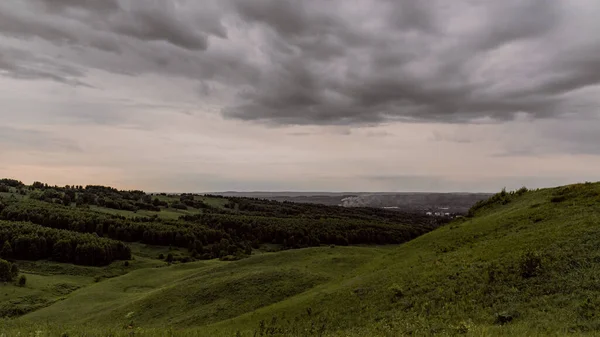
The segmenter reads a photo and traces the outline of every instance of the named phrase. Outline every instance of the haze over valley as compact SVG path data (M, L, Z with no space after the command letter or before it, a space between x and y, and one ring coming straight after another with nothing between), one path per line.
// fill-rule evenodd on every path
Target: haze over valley
M402 193L368 193L364 192L352 193L310 192L213 192L209 194L237 197L259 198L280 201L286 201L302 203L313 203L349 207L366 207L383 208L425 213L440 213L465 214L472 205L481 200L489 197L493 194L487 193L412 193L408 192Z

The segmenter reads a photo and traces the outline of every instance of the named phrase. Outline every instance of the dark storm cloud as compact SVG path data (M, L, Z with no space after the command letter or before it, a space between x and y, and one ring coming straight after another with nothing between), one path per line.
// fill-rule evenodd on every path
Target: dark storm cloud
M205 50L208 46L208 34L213 34L223 38L226 38L226 31L213 16L189 17L183 8L178 7L174 2L153 0L144 2L136 1L131 1L113 16L109 17L105 28L121 34L142 40L153 41L166 41L181 48L195 50Z
M153 0L146 1L132 0L85 1L65 0L29 0L21 2L10 0L6 3L0 4L0 31L8 35L27 38L36 37L55 42L65 42L75 45L82 45L109 51L120 51L112 44L122 36L142 41L163 41L181 48L193 50L205 50L208 45L208 36L213 35L222 38L227 38L226 28L220 23L219 17L207 8L203 11L190 12L187 7L195 7L188 2L177 2ZM121 39L120 43L127 43Z
M21 39L30 40L39 39L53 43L60 46L65 45L88 47L109 52L120 52L119 39L115 36L100 31L92 30L82 22L54 15L43 15L39 14L34 11L38 7L29 7L22 3L14 3L10 1L7 3L0 3L0 32L6 36Z
M102 9L95 1L78 2L74 1L30 0L23 1L8 0L0 2L0 47L7 36L9 45L19 41L19 45L26 45L56 58L63 58L84 68L94 68L118 74L134 76L151 73L169 76L183 77L198 80L214 80L225 87L227 91L234 92L251 83L256 83L260 69L246 53L254 44L244 38L234 42L228 40L228 29L222 22L227 15L231 18L234 14L226 14L227 1L197 1L128 0L114 1L112 5L103 5Z
M47 9L55 11L62 11L66 10L70 8L74 8L99 11L115 11L119 9L119 2L116 0L37 0L44 5Z
M272 67L263 71L263 79L248 93L241 95L237 105L223 109L227 117L287 124L359 124L389 120L466 122L477 118L488 117L498 120L510 120L519 112L527 112L536 117L549 117L563 113L570 105L562 95L586 86L600 83L600 46L591 35L569 51L560 52L553 48L560 42L568 43L561 34L565 26L577 19L561 12L561 4L542 0L465 3L454 12L440 2L429 2L426 6L413 1L379 1L361 2L365 15L355 14L361 11L343 12L351 6L320 6L321 2L312 1L270 1L236 1L239 14L249 22L265 26L276 34L271 43L274 50L287 45L287 53L273 54ZM319 35L319 43L304 43ZM466 25L466 29L458 30L454 26ZM328 58L314 56L323 54L332 56ZM381 18L380 24L372 22ZM533 61L542 57L538 64Z
M0 74L16 79L28 80L43 79L50 80L66 84L80 86L93 87L80 79L86 75L83 71L75 67L59 63L54 60L39 56L34 55L26 51L10 48L4 48L0 45Z
M70 47L59 51L75 64L133 76L146 73L156 73L210 82L216 86L201 85L197 91L201 97L211 96L215 86L223 97L236 97L221 102L224 117L273 124L371 124L389 121L430 121L462 123L484 118L510 120L523 111L535 118L552 117L585 109L571 93L600 83L600 42L593 34L600 29L597 17L600 5L593 1L581 0L566 2L540 0L476 1L457 1L450 5L445 1L379 0L333 1L307 0L232 0L199 2L188 0L85 0L6 0L0 3L0 35ZM23 67L13 60L12 67Z

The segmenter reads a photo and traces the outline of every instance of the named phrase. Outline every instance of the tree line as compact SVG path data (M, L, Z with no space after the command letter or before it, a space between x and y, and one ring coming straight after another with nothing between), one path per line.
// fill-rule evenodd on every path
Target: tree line
M7 260L12 259L31 260L50 259L60 262L68 262L82 265L99 266L107 265L116 260L130 260L132 251L122 242L96 236L98 235L78 233L71 231L48 228L30 223L0 221L0 258Z
M139 242L154 245L183 247L189 249L195 257L207 259L232 255L250 254L252 250L266 243L279 244L286 248L297 248L322 245L383 244L396 244L408 241L441 225L445 220L420 214L369 208L349 208L316 204L301 204L249 198L206 196L226 199L224 208L212 207L197 199L195 194L181 194L176 202L178 207L201 209L201 213L182 216L177 220L162 219L157 216L128 218L93 211L85 207L74 207L73 203L95 204L105 207L125 207L121 205L110 205L107 200L121 200L135 206L139 202L157 207L174 206L162 200L140 191L120 191L114 188L94 185L54 187L39 183L24 187L17 182L10 180L3 185L29 190L30 200L0 200L0 219L15 222L28 222L50 229L90 235L98 239L110 239L126 242ZM96 259L92 256L110 254L95 252L106 249L93 242L88 246L78 243L79 249L63 242L57 246L59 252L64 247L64 256L58 253L54 258L61 260L87 264L103 263L108 260ZM30 238L27 245L43 246L43 240ZM80 262L73 259L80 255L84 256Z
M250 241L255 245L265 243L281 244L287 248L297 248L330 244L344 245L355 244L396 244L408 241L431 230L432 228L399 224L392 224L356 219L322 218L318 219L285 217L281 218L239 214L207 214L190 215L181 217L187 221L229 233L231 237L236 237L240 241Z
M168 202L139 190L132 190L126 191L100 185L74 186L66 185L65 187L53 186L39 182L34 182L30 187L31 191L29 195L30 198L50 203L61 204L67 206L74 204L78 206L93 205L111 209L131 211L135 212L139 210L144 210L160 212L162 208L171 208L185 210L189 208L203 209L212 208L199 200L195 199L195 194L181 194L178 200ZM3 189L9 192L8 185L0 185L0 193Z
M0 185L4 185L10 187L18 188L26 186L21 181L14 179L3 178L1 179L0 180Z
M47 228L62 229L82 233L91 233L99 237L105 237L126 242L140 242L152 245L174 246L196 250L198 256L202 256L206 259L220 257L222 251L231 251L230 245L236 247L232 253L246 252L250 244L246 242L241 242L238 237L231 236L227 231L179 220L162 220L156 217L139 217L130 219L120 216L105 214L84 209L48 204L33 200L29 200L9 204L0 211L0 219L12 221L27 221ZM228 243L224 250L221 246L224 239ZM221 245L214 249L212 245ZM208 249L202 249L198 247L205 247Z

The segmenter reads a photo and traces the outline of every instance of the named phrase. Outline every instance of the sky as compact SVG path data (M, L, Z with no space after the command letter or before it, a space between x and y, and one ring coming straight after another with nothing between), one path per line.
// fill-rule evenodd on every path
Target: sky
M28 182L41 181L52 185L101 184L126 189L173 192L244 191L486 191L524 187L534 188L600 180L600 95L600 3L596 0L549 1L545 0L426 0L202 0L1 0L0 9L0 175Z

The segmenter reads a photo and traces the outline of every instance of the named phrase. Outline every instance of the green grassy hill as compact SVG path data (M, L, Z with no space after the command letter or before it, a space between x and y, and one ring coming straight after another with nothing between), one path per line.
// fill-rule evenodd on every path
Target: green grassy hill
M399 246L373 247L319 247L253 255L247 259L231 262L213 260L171 265L135 254L130 271L96 282L84 278L52 281L54 275L31 277L26 289L50 293L59 283L72 283L80 287L53 300L45 307L13 320L0 321L0 330L8 335L35 333L50 335L84 335L211 336L342 336L471 335L538 336L600 333L600 184L578 184L570 186L532 191L503 192L473 208L470 217L462 218ZM25 289L5 284L0 291L9 295ZM120 270L122 262L116 262L106 269Z

